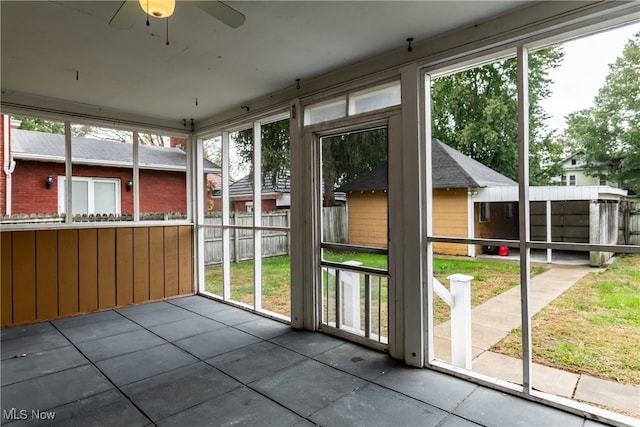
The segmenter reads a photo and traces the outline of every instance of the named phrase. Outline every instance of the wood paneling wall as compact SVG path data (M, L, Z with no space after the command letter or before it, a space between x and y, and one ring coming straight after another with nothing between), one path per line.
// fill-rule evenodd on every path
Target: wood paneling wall
M160 226L153 227L97 228L21 231L3 231L0 236L1 327L42 321L84 313L194 293L193 266L193 230L191 226Z

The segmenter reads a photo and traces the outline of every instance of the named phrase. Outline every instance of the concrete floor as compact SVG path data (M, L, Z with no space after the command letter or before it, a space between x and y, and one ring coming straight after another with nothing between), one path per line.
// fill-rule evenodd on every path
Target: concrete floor
M198 296L177 299L3 330L1 337L1 389L3 424L13 425L144 426L256 425L391 426L570 426L582 427L602 425L590 420L433 371L405 367L386 355L321 333L294 331L289 326Z

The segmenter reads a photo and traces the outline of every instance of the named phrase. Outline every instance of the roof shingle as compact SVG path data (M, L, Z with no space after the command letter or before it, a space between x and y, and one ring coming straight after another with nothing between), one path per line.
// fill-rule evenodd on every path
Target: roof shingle
M432 142L432 167L433 188L476 188L506 186L517 186L516 182L473 159L465 155L434 138ZM388 185L387 180L387 162L384 162L374 169L361 175L352 181L341 186L337 190L342 192L386 190Z
M65 135L16 129L11 131L11 150L15 159L48 161L55 162L65 162ZM131 167L133 160L133 152L131 144L121 142L79 137L72 137L72 161L79 164L106 165L125 167ZM147 169L174 170L186 170L186 153L178 148L139 145L138 151L139 163L140 168ZM220 172L220 167L204 159L204 171L208 173Z

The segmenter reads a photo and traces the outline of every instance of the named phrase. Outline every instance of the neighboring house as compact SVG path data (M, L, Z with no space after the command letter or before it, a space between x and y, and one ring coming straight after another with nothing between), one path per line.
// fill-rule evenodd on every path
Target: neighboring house
M597 177L592 176L587 173L586 162L584 158L584 152L576 152L562 160L563 174L552 179L552 182L557 185L566 186L606 186L617 187L616 182L606 181L606 175L604 175Z
M288 176L286 177L278 177L274 184L270 178L263 179L261 192L262 208L262 212L269 212L281 209L286 209L290 208L290 181ZM253 186L249 174L229 185L229 198L231 205L231 210L238 212L253 212L254 208L254 197ZM222 189L217 189L215 193L213 211L221 211L222 205L220 193Z
M437 139L432 140L432 149L433 225L434 235L453 237L486 237L517 238L517 214L514 215L514 204L510 202L499 202L490 204L478 204L473 202L473 197L481 187L514 187L518 184L510 179L453 149ZM350 244L380 247L387 247L387 165L385 162L370 172L364 173L354 180L341 186L336 190L347 193L348 223L348 240ZM435 253L455 255L475 255L476 248L472 246L443 243L435 243L434 248Z
M7 161L2 164L10 164L2 195L6 202L4 214L65 214L65 135L15 129L3 133L3 156L7 156ZM72 159L72 210L74 214L129 214L133 212L133 172L132 167L133 153L132 144L88 138L73 137L71 141ZM186 214L187 207L186 192L186 154L181 148L139 145L138 149L139 165L139 196L141 213L177 213ZM219 173L220 167L204 159L204 173ZM184 139L172 138L172 144L186 144Z

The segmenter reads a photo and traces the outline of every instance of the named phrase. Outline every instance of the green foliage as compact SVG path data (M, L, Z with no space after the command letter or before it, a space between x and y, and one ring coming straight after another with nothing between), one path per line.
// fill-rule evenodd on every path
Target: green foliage
M432 136L489 167L517 181L518 175L517 59L511 58L480 67L435 79L432 84ZM561 147L554 143L553 132L546 128L544 121L547 117L541 107L540 101L550 96L548 70L559 66L564 54L560 48L554 47L534 52L529 55L529 67L530 181L531 185L544 185L549 183L551 177L559 175L561 168L560 161Z
M604 84L599 90L594 102L594 106L571 114L568 119L568 127L566 131L566 139L584 154L588 173L593 176L607 175L608 180L621 182L622 187L636 194L640 194L640 33L636 33L625 46L622 54L614 63L609 65L609 71Z
M71 126L71 132L73 137L83 137L96 139L132 143L133 132L118 129L95 127L97 126L75 124ZM22 121L18 129L30 130L47 133L64 134L64 124L65 123L28 117L15 116L16 119ZM139 133L140 144L144 145L163 146L165 141L168 137L145 133Z
M362 173L369 171L387 160L387 128L381 128L359 132L355 132L323 138L322 143L322 163L324 190L324 206L335 206L334 190L339 186L354 179ZM274 186L278 179L289 178L290 161L289 119L262 125L261 145L262 167L262 182L271 182ZM253 128L237 132L233 140L239 156L245 163L250 165L249 181L253 182Z
M387 137L388 133L386 127L357 132L355 132L322 138L322 170L324 189L324 206L332 206L336 204L334 190L338 187L355 179L361 174L372 170L387 160L388 144Z
M60 134L64 134L64 123L46 120L27 117L16 116L15 119L22 121L19 127L19 129L50 133Z
M262 160L261 164L262 172L262 179L265 183L270 182L274 187L279 179L283 178L288 179L290 168L290 149L289 126L289 119L282 120L263 125L261 128L261 152ZM233 141L240 157L250 166L249 180L253 183L253 154L254 150L253 133L253 129L248 129L237 132Z

